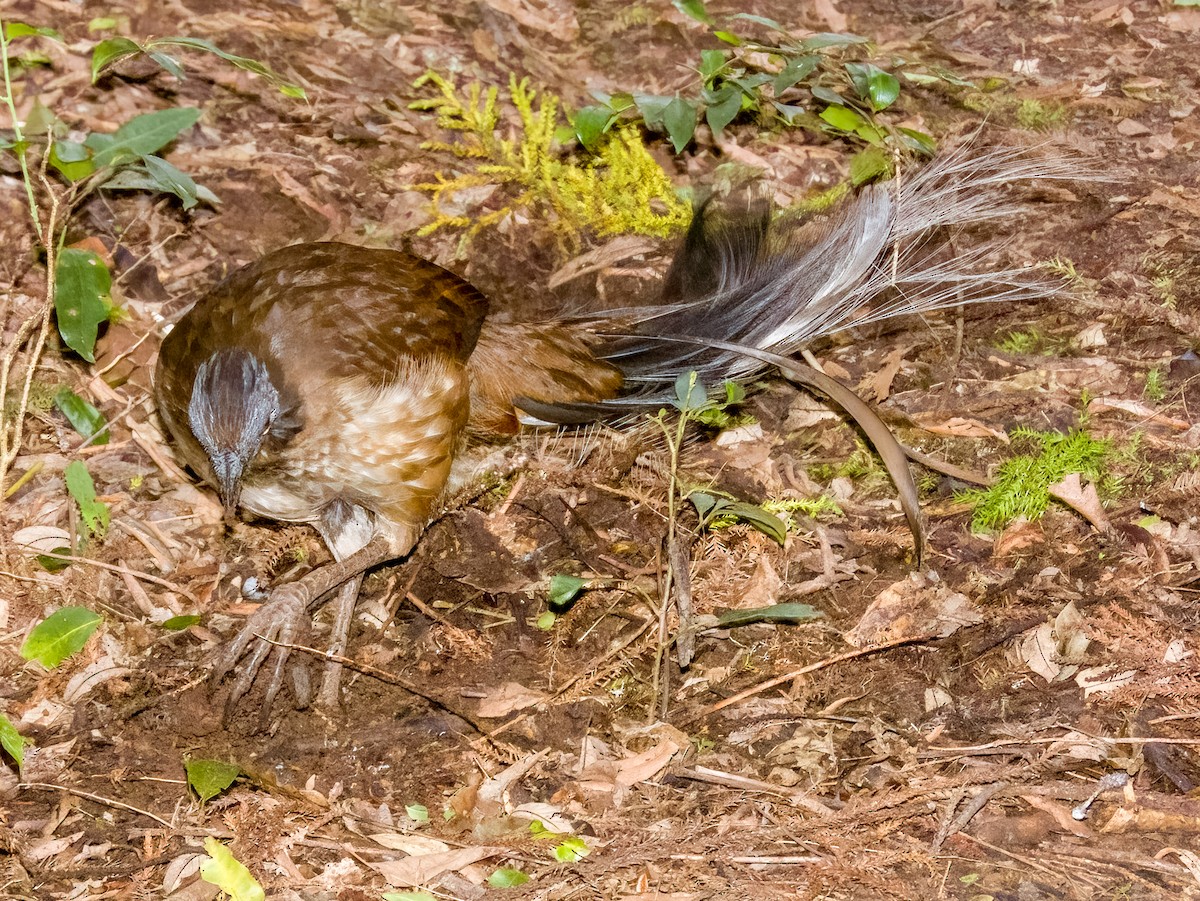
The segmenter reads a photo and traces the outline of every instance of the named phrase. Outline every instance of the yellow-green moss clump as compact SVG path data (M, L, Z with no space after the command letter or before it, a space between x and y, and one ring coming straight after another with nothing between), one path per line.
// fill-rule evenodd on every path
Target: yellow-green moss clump
M451 154L469 165L467 171L450 175L438 172L435 181L414 186L430 194L435 218L418 232L424 235L443 228L460 229L471 235L524 207L547 221L560 238L573 243L582 233L606 236L631 233L665 237L684 229L691 217L691 205L679 197L670 179L645 148L637 128L617 127L607 134L595 153L582 160L554 148L559 131L559 97L530 89L527 80L510 76L509 95L521 121L512 138L497 137L499 122L498 89L474 82L460 90L453 81L430 71L415 86L433 85L439 96L413 103L412 108L436 112L440 126L459 134L452 142L427 142L423 148ZM509 193L501 207L475 216L446 211L454 196L463 190L496 184Z

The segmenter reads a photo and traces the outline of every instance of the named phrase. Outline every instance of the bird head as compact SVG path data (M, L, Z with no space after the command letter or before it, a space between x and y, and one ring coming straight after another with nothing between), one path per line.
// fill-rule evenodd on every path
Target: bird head
M198 367L188 408L189 426L210 460L219 494L227 515L232 516L237 507L246 468L259 453L265 441L282 414L280 394L262 360L242 348L227 348L214 353Z

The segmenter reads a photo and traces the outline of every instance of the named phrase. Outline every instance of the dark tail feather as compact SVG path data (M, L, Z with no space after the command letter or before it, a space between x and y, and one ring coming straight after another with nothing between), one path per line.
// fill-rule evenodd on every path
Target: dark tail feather
M846 327L973 302L1029 300L1054 294L1060 286L1021 269L983 270L982 260L997 248L995 241L949 256L942 241L934 241L934 234L1016 215L1021 208L1004 190L1015 181L1090 177L1077 162L1064 159L1039 160L1019 150L997 150L981 153L965 150L936 161L907 179L869 186L826 217L809 221L800 229L776 228L763 205L738 219L722 221L702 205L664 284L663 304L654 307L614 310L592 320L590 328L602 334L607 320L613 327L591 351L620 370L625 380L625 397L600 403L518 405L542 423L576 423L585 419L611 418L663 405L678 375L694 370L706 384L751 377L763 370L765 363L729 346L736 345L787 356ZM707 343L684 343L662 339L681 335Z

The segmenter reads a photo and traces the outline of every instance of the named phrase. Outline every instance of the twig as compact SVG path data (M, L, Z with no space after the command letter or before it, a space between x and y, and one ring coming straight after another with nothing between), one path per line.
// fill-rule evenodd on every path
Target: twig
M174 830L174 824L148 811L109 798L72 788L50 783L20 783L18 787L22 789L35 789L54 790L73 795L111 807L121 809L148 817L168 828Z
M196 604L200 603L199 599L190 592L177 584L141 571L100 561L93 559L45 551L38 555L43 557L88 565L122 574L127 574L144 581L159 585L180 594Z
M805 675L837 664L905 645L928 641L938 637L932 633L897 639L889 642L860 649L825 659L766 681L723 700L681 721L678 725L683 727L757 694Z

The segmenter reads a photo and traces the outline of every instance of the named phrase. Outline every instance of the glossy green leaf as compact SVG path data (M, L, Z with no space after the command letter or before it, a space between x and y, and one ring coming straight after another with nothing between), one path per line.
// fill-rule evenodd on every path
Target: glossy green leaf
M820 118L835 128L843 131L852 133L868 123L859 113L847 107L841 106L829 106L820 113Z
M108 298L111 285L111 276L103 261L94 252L71 248L61 251L57 261L55 276L55 307L59 332L66 344L88 362L94 362L94 348L100 324L107 319L109 310Z
M535 627L541 631L548 631L552 629L557 621L557 615L551 611L546 611L539 615L535 621Z
M672 101L672 97L639 93L634 93L633 99L638 111L642 117L648 128L658 130L663 128L663 121L666 108Z
M694 491L689 494L687 498L696 508L699 517L702 524L706 523L709 515L718 504L718 499L711 495L704 492Z
M681 153L691 141L695 131L697 116L696 107L676 95L667 105L663 113L663 125L676 153Z
M551 607L561 611L573 602L588 584L587 580L564 574L555 574L550 581L548 602Z
M700 0L672 0L674 6L681 12L693 19L707 25L711 25L713 21L707 11L704 3Z
M784 104L772 100L772 107L779 115L787 125L792 126L797 124L806 111L804 107L798 105Z
M106 427L106 419L99 410L68 387L64 386L54 395L54 403L75 430L82 436L90 439L90 443L96 445L107 444L111 438Z
M0 713L0 746L16 763L19 769L23 764L24 749L26 741L7 717Z
M898 79L889 73L870 63L847 62L845 67L860 98L868 102L873 110L878 111L885 109L893 104L899 96L900 86Z
M773 80L772 85L776 97L807 78L816 68L821 58L814 54L791 58L785 66Z
M66 607L57 611L33 628L19 651L25 660L35 660L52 670L83 647L102 621L102 617L85 608L79 607Z
M241 772L238 766L221 761L208 759L189 759L184 762L188 784L195 792L203 804L230 787Z
M210 857L200 863L200 873L202 880L216 886L230 896L230 901L265 901L265 892L246 867L236 859L227 847L212 837L207 837L204 843L205 850Z
M605 106L589 106L581 109L576 113L573 122L575 135L582 146L589 150L595 149L601 136L608 130L616 118L616 114L609 108Z
M529 882L530 878L527 874L517 869L504 867L496 870L487 878L487 884L493 888L512 888L521 886Z
M739 36L729 31L715 30L713 36L724 42L733 46L740 46L743 42Z
M796 624L810 621L824 617L824 613L807 604L797 603L786 603L757 608L728 610L718 615L717 619L719 627L728 628L750 625L756 623Z
M69 494L77 503L84 522L89 531L98 536L103 536L109 525L110 511L106 504L98 500L92 478L83 462L76 460L68 463L64 471L64 479Z
M181 631L199 623L201 620L201 616L196 614L178 615L167 619L160 624L161 628L168 631Z
M134 56L142 52L142 46L126 37L117 37L102 40L93 49L91 67L91 77L94 85L105 69L124 59Z
M742 108L742 92L732 85L727 84L718 91L713 102L708 105L705 112L706 120L714 136L719 136L723 129L735 118Z
M155 153L176 138L182 131L193 126L202 114L198 108L170 108L139 115L124 124L111 134L91 134L84 143L94 150L93 162L99 168L116 165L136 160L146 155Z
M95 170L90 151L83 143L65 140L54 140L50 147L49 164L65 178L70 182L76 182L92 174Z

